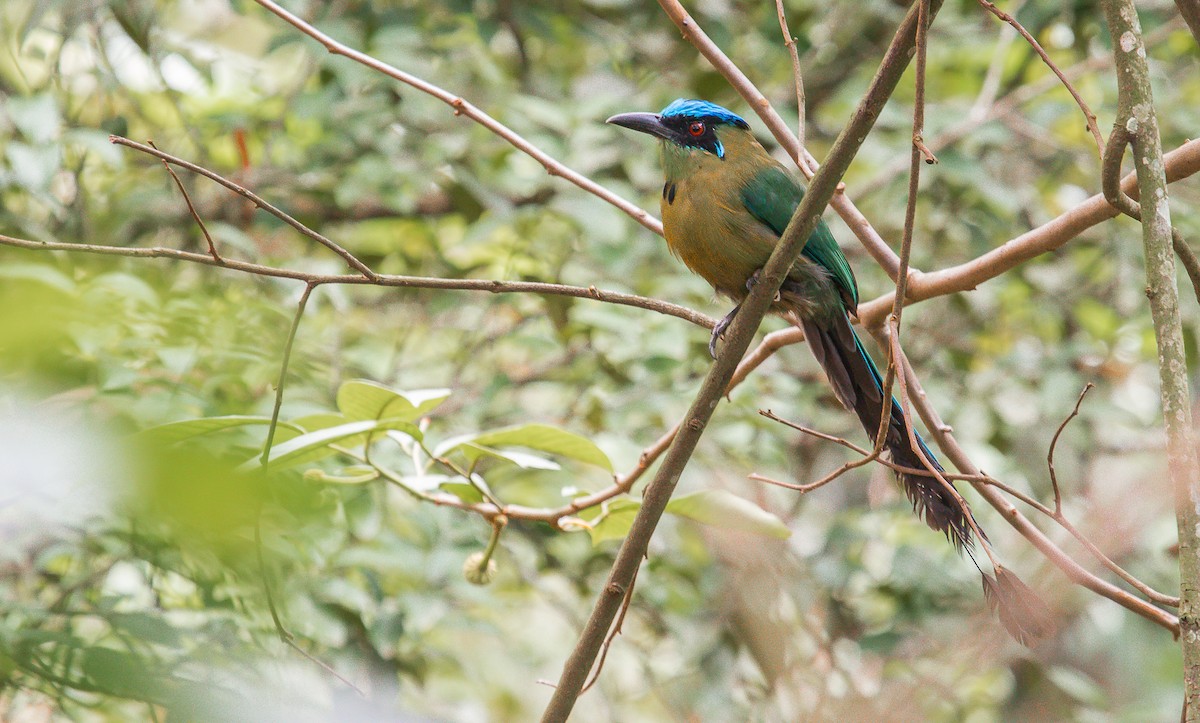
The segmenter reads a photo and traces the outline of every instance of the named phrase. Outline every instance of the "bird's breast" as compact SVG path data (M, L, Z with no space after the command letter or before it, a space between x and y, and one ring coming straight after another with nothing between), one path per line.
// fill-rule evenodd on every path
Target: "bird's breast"
M721 190L721 186L699 173L692 178L669 180L664 184L661 206L664 234L669 248L687 267L710 283L718 293L740 300L746 293L745 285L748 278L766 263L777 240L774 234L746 211L738 194Z

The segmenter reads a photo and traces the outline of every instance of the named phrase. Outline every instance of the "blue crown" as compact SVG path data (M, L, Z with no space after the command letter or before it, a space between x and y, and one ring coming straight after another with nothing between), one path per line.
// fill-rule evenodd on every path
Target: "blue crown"
M720 122L740 127L744 129L749 129L748 123L741 117L723 107L705 100L679 98L669 104L661 113L662 117L712 118Z

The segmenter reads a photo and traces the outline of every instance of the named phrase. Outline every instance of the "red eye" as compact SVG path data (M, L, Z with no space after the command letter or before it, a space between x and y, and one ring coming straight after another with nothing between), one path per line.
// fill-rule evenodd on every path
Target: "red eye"
M688 131L692 136L697 137L702 136L706 130L705 123L698 121L694 121L688 126Z

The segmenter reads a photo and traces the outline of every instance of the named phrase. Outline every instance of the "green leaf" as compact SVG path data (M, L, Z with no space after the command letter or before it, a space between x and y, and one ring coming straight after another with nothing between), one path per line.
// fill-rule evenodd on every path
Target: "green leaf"
M459 446L469 460L473 461L481 456L485 456L510 462L524 469L560 470L561 466L551 460L531 454L514 450L500 450L472 443L465 443Z
M337 408L350 420L389 419L415 421L436 407L450 395L450 389L432 389L409 391L395 391L374 382L363 380L354 380L343 383L337 393Z
M231 416L210 417L172 422L149 428L138 433L141 438L161 444L172 444L185 440L232 428L253 425L269 425L271 418L260 416L230 415ZM301 428L292 423L281 421L277 425L303 432Z
M317 482L348 485L363 484L379 478L380 474L375 468L365 465L353 465L343 468L338 474L331 474L316 468L307 470L304 474L305 479Z
M356 421L308 433L274 446L270 454L270 468L276 470L315 460L336 453L330 446L361 435L390 430L400 430L417 439L421 438L421 432L409 422L397 419ZM260 463L258 456L248 460L239 467L239 471L245 471L256 468Z
M641 501L628 498L618 498L608 503L605 507L605 511L598 517L592 521L592 525L588 531L594 546L608 540L622 539L627 535L641 506Z
M75 283L70 278L54 268L40 264L11 263L0 267L0 279L35 282L65 293L72 293L75 289Z
M724 490L717 489L698 492L675 498L666 507L667 512L715 527L749 532L779 539L786 539L792 534L789 528L777 517L751 502Z
M459 497L462 501L470 504L483 502L483 497L479 490L468 483L459 481L450 481L442 483L438 487L439 489Z
M460 436L443 442L434 453L438 456L442 456L464 445L470 444L479 447L502 448L513 446L529 448L573 459L600 467L610 472L614 471L612 463L604 452L589 439L545 424L526 424L477 434Z

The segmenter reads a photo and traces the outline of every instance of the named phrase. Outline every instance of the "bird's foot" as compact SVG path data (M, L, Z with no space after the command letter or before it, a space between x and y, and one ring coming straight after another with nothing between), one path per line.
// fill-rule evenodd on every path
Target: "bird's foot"
M746 280L745 285L748 292L752 290L757 283L762 271L762 267L754 271L750 277ZM780 291L777 291L774 297L774 302L778 303L781 299L781 295Z
M733 309L714 326L708 347L710 355L714 360L717 357L716 350L717 341L725 332L731 324L735 316L740 308L740 304L733 307Z

